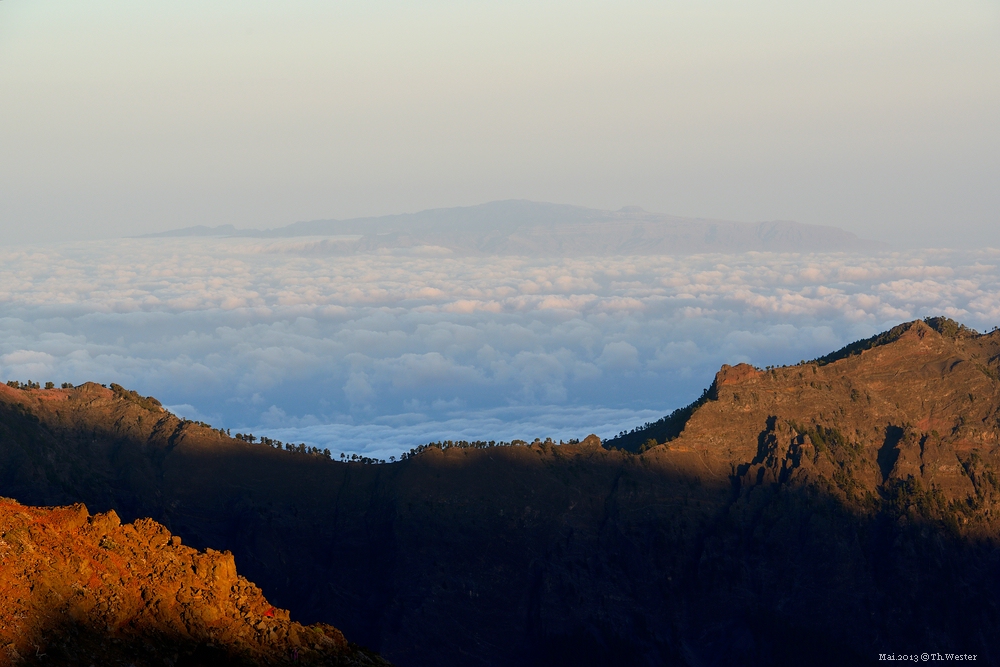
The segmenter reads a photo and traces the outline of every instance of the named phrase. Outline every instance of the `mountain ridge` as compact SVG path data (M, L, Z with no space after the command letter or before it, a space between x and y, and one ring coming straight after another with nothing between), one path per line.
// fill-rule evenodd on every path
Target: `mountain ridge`
M501 200L474 206L431 209L413 213L335 220L300 221L280 228L239 230L229 224L215 227L198 226L146 235L138 238L196 237L279 238L325 236L334 238L314 242L308 249L309 254L340 255L429 246L462 253L497 255L689 254L707 252L771 251L776 252L867 251L884 249L885 244L861 239L854 234L835 227L780 221L749 223L665 215L648 212L634 206L612 211L523 200Z
M233 552L238 566L272 599L307 621L326 621L399 665L605 665L802 664L875 664L877 655L904 647L974 653L986 664L1000 660L1000 606L994 593L1000 583L1000 332L978 334L942 317L905 323L886 336L832 353L836 358L771 369L726 365L671 439L635 453L617 443L531 444L503 447L459 442L428 447L399 463L376 465L337 462L227 438L224 433L167 414L147 400L91 384L64 390L0 388L0 490L23 501L62 505L73 497L126 516L152 516L191 545Z

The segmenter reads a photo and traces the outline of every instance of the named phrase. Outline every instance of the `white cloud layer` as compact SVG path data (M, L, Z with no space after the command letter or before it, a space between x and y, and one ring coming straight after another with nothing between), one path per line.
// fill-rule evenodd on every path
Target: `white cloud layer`
M15 248L0 252L0 379L116 382L157 397L180 414L221 426L344 451L386 456L428 440L605 436L663 414L697 397L722 363L781 364L814 357L908 319L944 314L984 331L1000 323L1000 251L917 251L866 256L842 254L766 254L555 259L457 257L417 251L346 257L321 257L309 251L316 240L158 239Z

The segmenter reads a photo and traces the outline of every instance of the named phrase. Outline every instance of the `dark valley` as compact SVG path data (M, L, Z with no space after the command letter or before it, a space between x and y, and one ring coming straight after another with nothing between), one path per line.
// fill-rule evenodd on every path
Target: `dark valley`
M602 444L595 436L567 445L543 442L510 446L458 443L427 447L397 464L345 462L248 443L166 413L156 402L123 389L90 384L64 389L0 387L0 493L27 505L65 506L83 502L94 512L113 511L141 531L175 535L195 548L232 552L238 570L297 622L330 629L332 660L377 659L343 641L336 631L397 665L682 665L861 664L877 662L879 653L969 653L985 664L1000 662L1000 525L997 512L1000 499L1000 332L980 335L947 319L909 322L810 363L763 370L744 365L723 368L699 402ZM100 544L79 509L64 539ZM254 615L264 604L257 592L246 597Z

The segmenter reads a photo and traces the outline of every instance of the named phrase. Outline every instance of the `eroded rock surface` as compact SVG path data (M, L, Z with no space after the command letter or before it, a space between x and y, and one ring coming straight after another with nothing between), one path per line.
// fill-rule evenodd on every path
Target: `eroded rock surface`
M255 584L238 575L232 553L189 548L157 522L145 518L123 525L114 511L90 516L85 505L51 508L27 507L8 499L0 499L0 665L34 664L93 665L262 665L266 664L359 665L388 664L348 643L337 628L321 624L305 626L290 620L288 611L271 605Z

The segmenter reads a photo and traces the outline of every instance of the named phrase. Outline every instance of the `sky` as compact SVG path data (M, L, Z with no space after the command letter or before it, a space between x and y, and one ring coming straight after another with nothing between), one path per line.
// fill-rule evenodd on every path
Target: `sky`
M818 356L909 319L945 314L983 331L1000 323L1000 3L995 0L607 2L506 1L342 2L1 0L0 5L0 380L118 383L159 399L177 414L231 429L383 458L432 440L607 437L697 399L722 363L787 364ZM304 220L390 214L523 198L615 210L630 205L665 214L746 221L785 220L832 225L890 244L888 250L868 253L698 255L683 257L465 257L427 246L334 258L317 239L134 239L137 235L195 225L273 228Z
M440 248L399 249L349 257L323 255L319 239L200 239L182 238L71 242L0 249L0 380L116 383L156 397L177 414L225 429L386 459L419 444L441 440L581 439L592 432L605 438L659 417L698 398L723 363L795 364L915 318L945 314L983 332L1000 324L1000 250L917 250L856 254L751 253L723 255L557 258L459 256Z
M779 219L834 225L902 247L1000 247L1000 4L994 0L902 0L645 2L537 1L318 2L65 0L3 0L0 11L0 244L113 238L199 224L274 227L301 220L385 214L520 198L613 209L630 204L669 214L751 221Z

